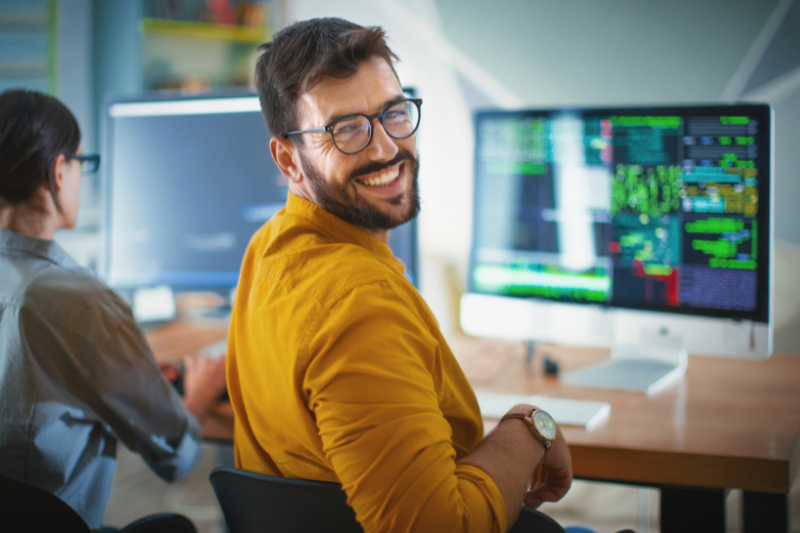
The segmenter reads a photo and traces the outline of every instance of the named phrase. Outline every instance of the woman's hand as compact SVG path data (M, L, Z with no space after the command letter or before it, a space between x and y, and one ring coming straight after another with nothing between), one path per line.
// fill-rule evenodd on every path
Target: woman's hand
M184 406L202 422L215 410L219 398L226 389L225 365L226 361L225 355L215 359L186 357L184 361L185 368L184 379Z

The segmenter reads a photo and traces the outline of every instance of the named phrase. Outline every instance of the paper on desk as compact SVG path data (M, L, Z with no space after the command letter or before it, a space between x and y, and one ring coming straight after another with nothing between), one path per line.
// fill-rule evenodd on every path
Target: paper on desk
M478 402L483 417L500 419L512 407L517 404L529 404L537 407L549 413L559 425L581 426L591 430L605 422L610 415L611 407L609 403L603 402L590 401L548 397L539 395L515 395L496 393L475 392Z

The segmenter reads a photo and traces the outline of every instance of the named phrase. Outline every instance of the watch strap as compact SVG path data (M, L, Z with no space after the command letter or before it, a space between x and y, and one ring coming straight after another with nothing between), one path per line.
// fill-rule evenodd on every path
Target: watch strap
M534 408L530 409L526 408L525 410L512 410L505 414L500 420L498 424L508 419L519 419L525 422L532 434L544 447L546 453L552 445L553 441L544 437L544 436L540 434L533 423L533 418L538 409Z

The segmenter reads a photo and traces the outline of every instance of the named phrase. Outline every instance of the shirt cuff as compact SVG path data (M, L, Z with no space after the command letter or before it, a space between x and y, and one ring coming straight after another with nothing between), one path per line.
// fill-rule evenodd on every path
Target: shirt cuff
M150 466L157 475L163 479L170 482L174 481L188 474L196 463L199 456L200 448L200 444L202 437L201 427L198 421L192 414L187 412L187 425L180 442L176 448L174 453L168 458L150 464Z
M485 501L492 516L487 518L496 526L491 531L498 533L505 533L507 526L507 512L505 503L501 494L495 483L492 479L486 472L474 465L463 464L456 466L456 474L460 482L467 482L472 485L475 489L481 493L483 501ZM480 512L477 505L474 502L470 511L474 515ZM480 523L481 519L476 521Z

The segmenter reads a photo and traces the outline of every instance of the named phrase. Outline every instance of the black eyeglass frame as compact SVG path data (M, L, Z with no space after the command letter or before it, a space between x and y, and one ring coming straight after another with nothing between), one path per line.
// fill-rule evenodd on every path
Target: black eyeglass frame
M324 127L290 132L285 135L286 139L290 136L308 133L321 133L325 132L329 133L332 141L339 151L347 155L353 155L359 153L367 148L372 141L374 128L373 124L374 118L380 118L381 124L388 135L393 138L399 140L408 138L415 134L421 122L421 112L422 98L402 98L390 103L383 111L371 115L367 115L362 113L354 113L338 118ZM335 125L344 120L359 116L364 117L368 120L369 126L369 138L363 147L354 152L346 152L336 143L333 132ZM383 121L385 114L393 107L403 102L411 102L416 105L418 112L418 118L416 126L408 135L401 137L397 137L391 134L386 128Z
M70 160L76 160L83 164L84 163L92 163L92 168L84 172L89 173L95 172L99 169L101 158L100 154L91 154L87 155L79 154L73 155L67 155L66 158Z

